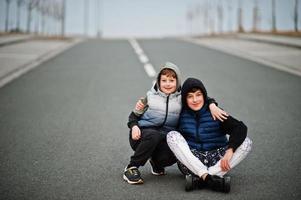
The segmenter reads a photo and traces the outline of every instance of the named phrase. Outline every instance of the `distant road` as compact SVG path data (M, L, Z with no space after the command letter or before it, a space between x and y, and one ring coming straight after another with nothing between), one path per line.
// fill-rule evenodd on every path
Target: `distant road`
M178 65L182 72L182 81L191 76L201 78L206 86L210 97L214 97L221 107L237 118L243 120L248 127L248 132L253 141L253 150L247 159L231 172L232 182L230 194L223 194L205 190L199 190L188 193L184 192L184 180L176 166L167 168L168 175L163 177L151 176L149 164L141 169L145 184L140 186L133 186L123 182L122 173L132 151L128 143L127 118L137 99L145 94L154 79L149 77L128 40L95 40L86 41L77 45L43 64L27 74L0 89L0 199L90 199L234 199L301 199L301 146L301 77L283 72L243 59L183 41L167 39L137 40L156 72L164 61L171 61Z

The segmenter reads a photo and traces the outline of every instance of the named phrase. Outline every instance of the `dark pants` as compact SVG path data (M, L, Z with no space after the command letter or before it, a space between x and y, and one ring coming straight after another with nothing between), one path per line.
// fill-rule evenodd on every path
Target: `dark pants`
M131 156L130 161L130 166L134 166L138 167L140 166L144 166L148 159L151 158L158 168L159 167L164 167L173 165L176 161L176 159L174 155L170 149L169 148L166 141L166 135L167 133L159 129L149 128L141 128L141 138L138 140L133 140L131 136L131 132L130 131L129 141L132 148L135 151L133 155Z

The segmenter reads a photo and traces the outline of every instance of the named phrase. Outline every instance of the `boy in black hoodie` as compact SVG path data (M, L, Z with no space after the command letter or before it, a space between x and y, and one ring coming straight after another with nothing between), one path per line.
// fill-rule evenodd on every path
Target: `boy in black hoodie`
M231 169L243 160L251 150L252 142L247 136L247 127L241 122L230 116L223 122L213 119L208 108L207 96L207 92L203 84L200 80L193 78L188 78L183 84L181 93L183 106L179 122L179 132L175 131L169 132L167 136L167 143L177 158L180 170L186 175L186 190L188 191L194 188L198 188L206 186L217 191L230 192L230 177L223 176ZM229 139L225 136L230 135Z

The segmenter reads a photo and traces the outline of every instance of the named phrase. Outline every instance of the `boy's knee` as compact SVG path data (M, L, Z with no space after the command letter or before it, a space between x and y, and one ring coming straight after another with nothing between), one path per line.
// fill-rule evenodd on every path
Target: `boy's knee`
M146 136L145 140L149 140L150 141L154 144L158 144L161 140L160 134L156 133L152 133L154 134L148 134L150 135Z
M142 140L150 140L156 142L156 141L160 141L161 137L158 131L154 130L144 130L142 133Z
M246 138L243 143L241 147L243 151L250 152L251 151L253 142L252 141L249 137L246 137Z
M179 132L175 131L170 131L167 135L166 140L168 145L171 146L171 145L173 146L178 145L184 143L186 143L186 140L184 138Z
M175 143L178 139L180 135L180 133L176 131L171 131L167 134L166 139L166 140L168 144L173 143Z

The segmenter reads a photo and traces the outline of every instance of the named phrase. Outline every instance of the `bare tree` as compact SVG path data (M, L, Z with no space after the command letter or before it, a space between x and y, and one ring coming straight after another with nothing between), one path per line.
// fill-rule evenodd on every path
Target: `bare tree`
M186 11L186 18L188 22L190 28L190 32L192 35L192 21L194 17L193 11L190 9Z
M204 20L205 32L208 33L209 27L209 11L208 13L209 7L209 3L210 2L206 1L204 7Z
M10 8L9 10L11 0L6 0L6 11L5 26L5 32L8 32L9 20L9 12Z
M45 34L45 27L46 23L45 20L47 13L47 8L48 6L46 0L41 0L40 5L41 21L41 33L44 34Z
M32 11L39 1L40 0L27 0L27 27L26 32L28 33L30 32L30 28L32 17Z
M42 18L42 29L44 29L44 34L50 34L50 30L52 30L51 25L51 23L52 9L53 11L52 6L53 2L51 1L45 0L43 10L44 14L44 18L43 20ZM43 21L44 20L44 22Z
M87 37L88 34L89 22L89 0L85 0L84 3L84 33Z
M55 34L59 34L62 32L60 31L62 27L61 23L62 19L62 1L54 0L51 5L51 8L50 15L52 18L54 29L53 29Z
M31 17L32 5L32 1L30 0L28 0L27 5L27 25L26 32L29 33L30 31Z
M294 29L297 33L299 31L298 28L298 2L299 4L298 0L295 0L294 11Z
M41 1L43 0L38 0L36 3L35 8L36 6L36 12L37 10L35 18L35 34L38 34L39 32L39 23L40 17L38 13L39 11L41 14Z
M229 32L232 32L232 20L231 22L232 18L231 16L232 12L232 1L230 0L227 1L228 5L228 24Z
M96 11L95 9L96 15L95 13L96 20L95 18L96 26L96 36L99 37L100 37L101 33L100 32L100 27L99 23L100 17L100 1L98 0L96 0L96 7L95 5Z
M242 4L241 0L239 0L238 5L238 32L244 32L244 31L242 23L242 17L243 13L242 8Z
M215 22L214 3L213 5L214 1L212 4L212 1L209 1L208 4L208 18L209 22L208 20L209 26L209 33L210 35L214 35L215 33Z
M258 15L258 0L254 0L253 15L253 32L257 32L257 31L258 27L257 29Z
M65 20L66 4L66 0L62 0L61 5L61 11L60 15L61 21L61 36L63 37L65 34Z
M104 19L103 11L104 7L103 0L97 0L97 36L100 37L101 37L103 33L103 28L102 26Z
M219 32L222 33L223 31L223 6L221 4L223 3L219 2L218 1L217 10L219 25Z
M272 31L275 32L277 31L276 24L276 4L275 0L272 0Z
M25 0L17 0L17 5L16 18L17 22L16 23L16 31L19 32L21 31L20 26L20 10L21 6L25 3Z
M61 36L64 36L65 32L65 17L66 1L64 0L57 0L53 2L53 14L52 14L55 21L57 27L59 31Z
M199 30L201 30L201 25L200 23L200 27L198 26L199 24L200 15L201 11L201 7L200 4L197 4L195 7L194 14L196 19L197 27L198 28L200 28L198 31L198 29L195 31L200 32Z

